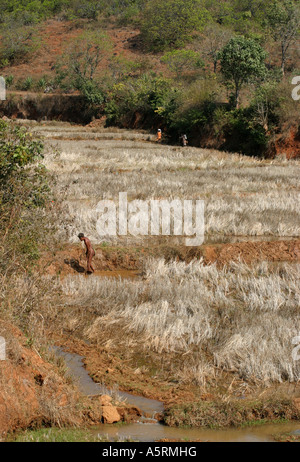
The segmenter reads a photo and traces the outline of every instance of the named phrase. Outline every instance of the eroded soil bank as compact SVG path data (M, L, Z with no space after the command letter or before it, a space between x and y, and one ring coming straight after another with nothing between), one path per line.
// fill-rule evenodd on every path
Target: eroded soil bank
M134 421L141 415L141 411L135 406L128 405L123 402L114 401L99 391L98 395L93 397L87 397L66 377L64 363L55 359L55 355L46 352L43 359L29 339L17 328L8 322L0 321L0 333L6 342L6 359L0 362L0 441L17 431L42 427L80 427L98 425L104 422L109 423L121 421L129 422Z

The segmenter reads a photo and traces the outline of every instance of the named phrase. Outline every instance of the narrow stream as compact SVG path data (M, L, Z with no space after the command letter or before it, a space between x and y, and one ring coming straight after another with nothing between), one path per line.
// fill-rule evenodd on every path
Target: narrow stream
M198 428L178 428L168 427L158 423L145 423L141 417L140 422L121 426L109 425L101 425L93 430L96 435L107 435L112 441L116 438L131 438L136 441L145 442L153 442L161 439L192 440L197 440L215 442L272 442L274 436L284 433L288 433L300 435L300 422L293 422L281 424L269 424L255 427L239 428L233 428L217 430ZM85 369L82 357L76 354L67 353L61 347L56 347L52 349L56 355L64 359L70 375L79 388L82 393L89 396L93 396L108 393L112 393L93 381ZM128 403L139 407L143 412L153 416L157 413L162 413L164 409L163 403L153 400L123 392L118 392L119 396Z

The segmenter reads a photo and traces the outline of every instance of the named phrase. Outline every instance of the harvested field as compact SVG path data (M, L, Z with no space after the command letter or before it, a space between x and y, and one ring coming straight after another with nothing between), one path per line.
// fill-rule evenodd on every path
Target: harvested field
M238 423L236 400L246 399L241 424L253 414L253 400L257 400L260 419L269 419L282 411L285 418L296 419L297 411L294 404L300 395L298 384L300 377L299 363L293 360L293 339L300 333L299 302L300 248L299 229L300 162L281 159L264 160L209 150L157 145L150 133L77 126L59 123L38 124L26 121L32 132L42 137L46 145L45 165L57 177L57 191L62 203L60 208L58 234L60 243L54 252L45 251L39 264L47 284L57 287L50 309L40 309L48 336L57 344L69 351L84 356L86 368L95 381L130 392L163 401L167 407L165 422L174 425L208 422L212 414L220 417L216 425L225 425L223 402L229 403L233 422ZM205 240L202 246L186 247L181 236L130 236L100 237L96 230L97 215L95 208L99 201L105 199L117 202L119 192L127 192L129 200L176 199L203 199L205 203ZM85 255L76 235L81 231L90 237L96 251L94 275L87 276ZM190 410L190 420L185 418L182 409L186 404Z

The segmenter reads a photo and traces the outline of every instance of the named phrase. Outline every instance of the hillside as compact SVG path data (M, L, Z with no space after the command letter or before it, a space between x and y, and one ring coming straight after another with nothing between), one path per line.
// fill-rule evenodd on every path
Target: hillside
M299 440L300 401L299 312L300 288L300 102L299 49L299 4L293 0L164 0L117 0L3 0L0 15L0 74L5 77L6 97L0 103L0 441L95 441L100 442L247 441Z
M292 0L284 0L283 5L276 0L244 2L233 0L215 3L202 0L169 0L162 10L156 0L110 1L104 8L98 1L74 2L35 2L35 8L28 0L18 6L12 1L8 2L0 21L2 40L0 47L0 66L9 92L7 104L2 107L2 115L18 117L68 119L49 112L34 111L42 94L77 94L83 97L79 112L83 115L69 120L88 124L93 119L106 118L106 125L132 128L163 129L166 141L177 143L180 135L186 133L191 144L195 146L208 147L251 155L272 157L279 153L291 158L299 156L299 102L292 99L292 78L299 73L299 17L297 3ZM31 99L26 97L19 91L39 95Z

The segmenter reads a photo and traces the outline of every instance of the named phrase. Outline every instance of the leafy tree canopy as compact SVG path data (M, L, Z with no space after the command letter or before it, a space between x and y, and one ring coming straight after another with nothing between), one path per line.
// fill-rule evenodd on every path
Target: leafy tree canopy
M221 71L225 79L229 83L233 83L235 87L235 102L238 106L239 93L242 86L247 83L259 78L263 78L266 74L265 60L267 55L264 49L254 40L245 38L241 36L238 36L231 39L219 54L221 65Z

